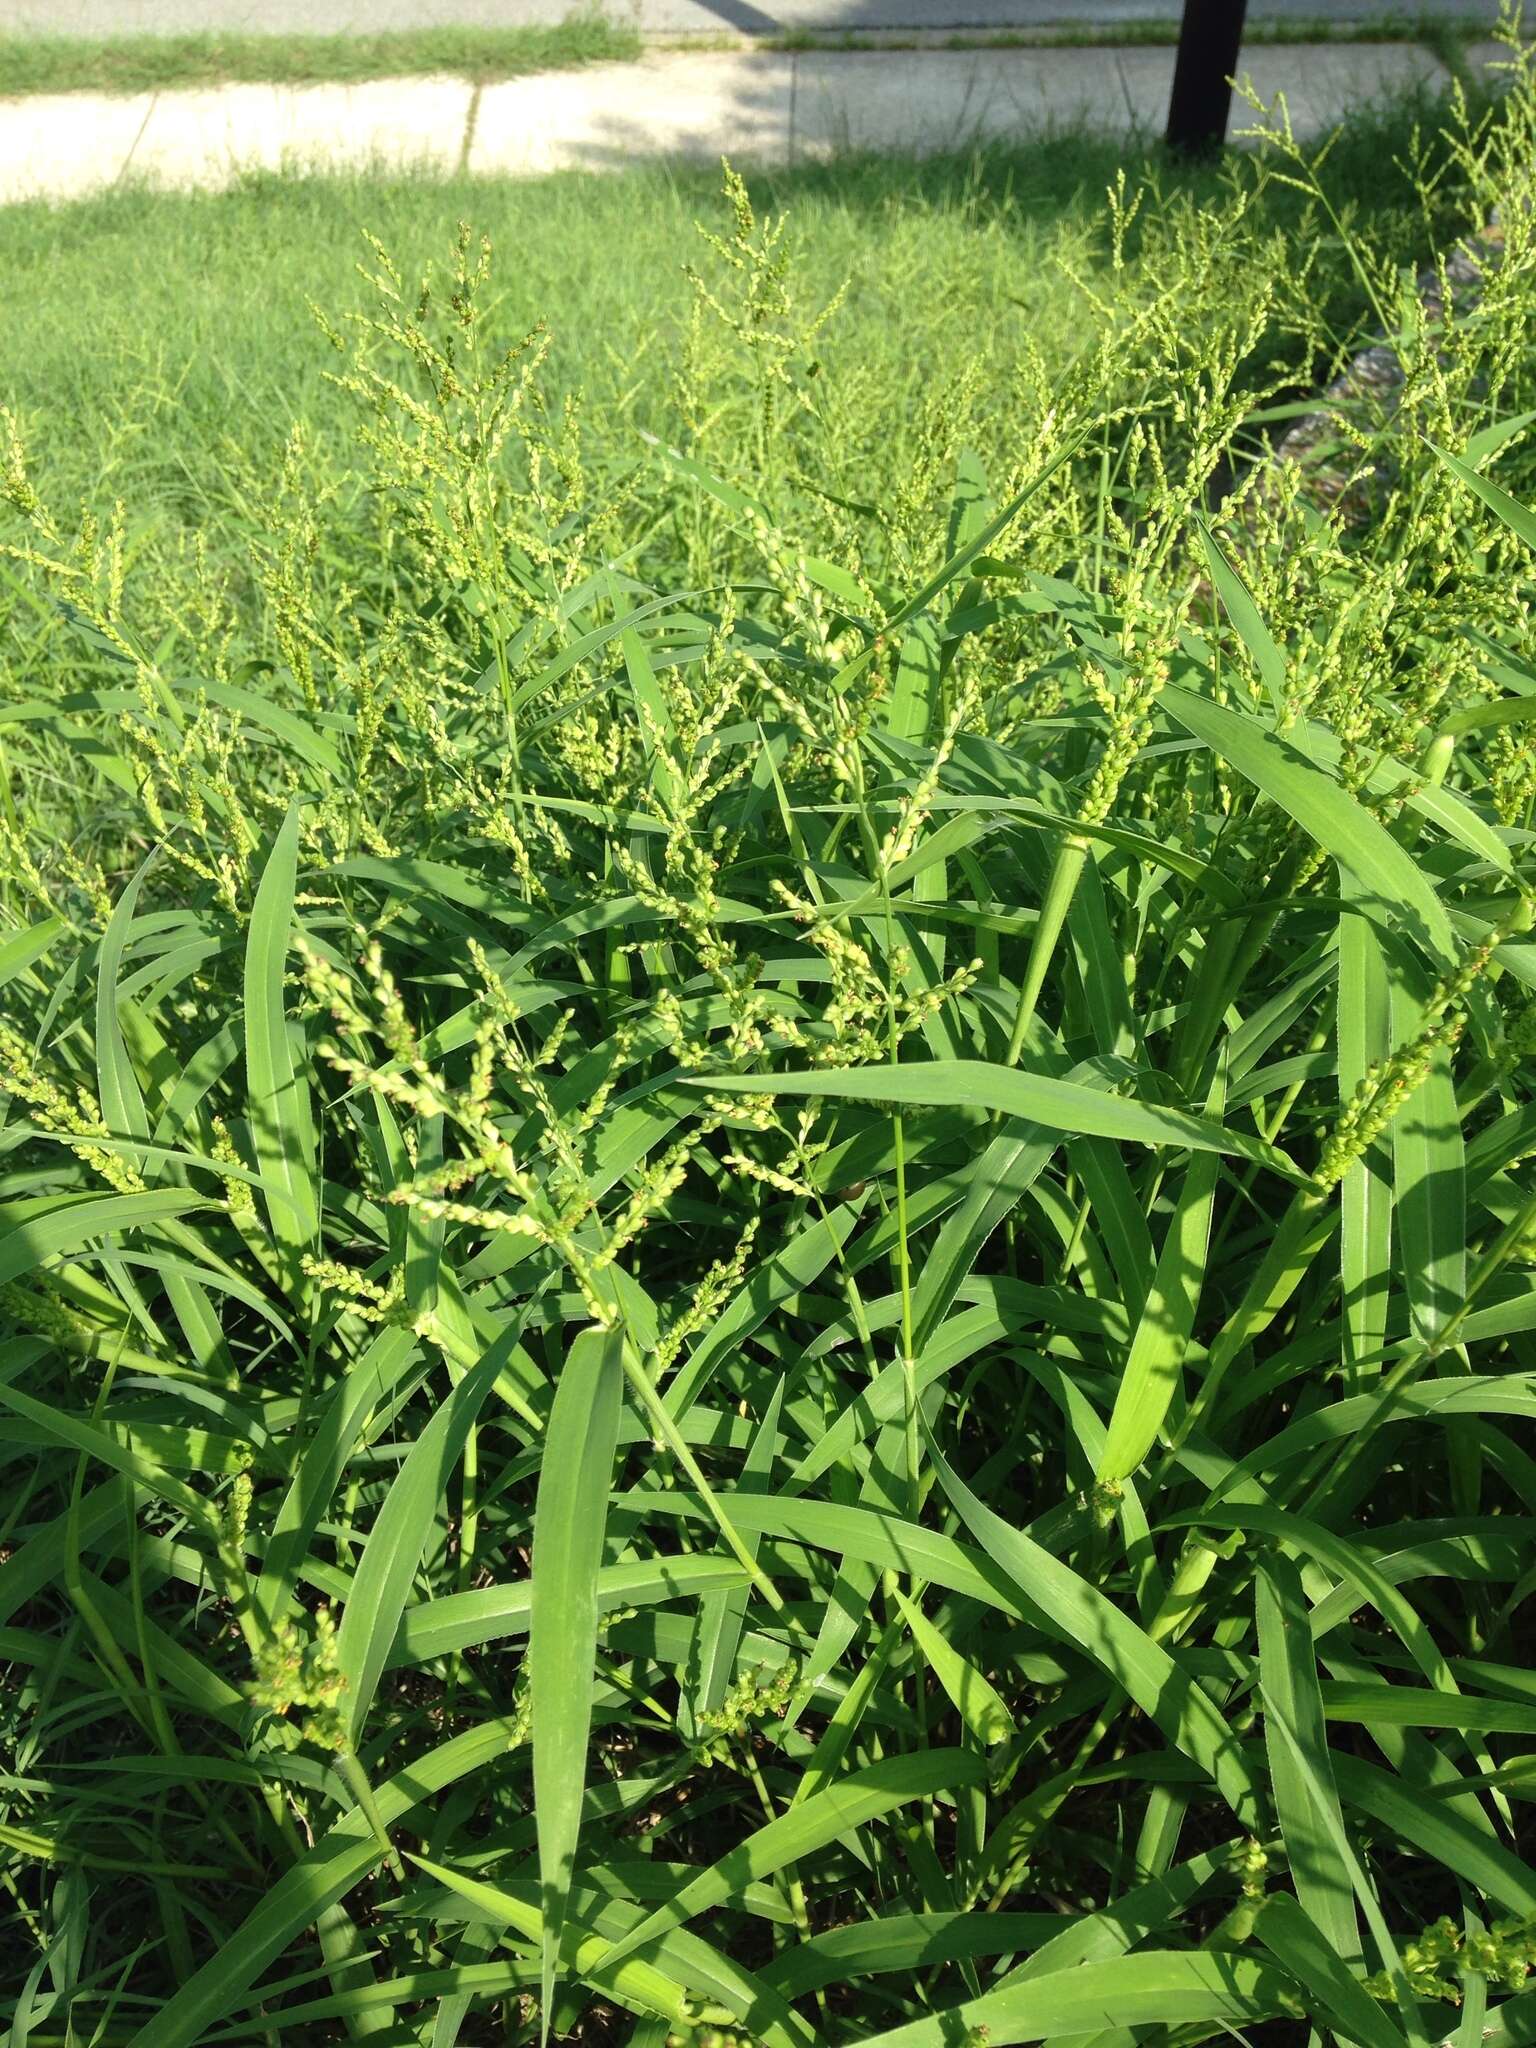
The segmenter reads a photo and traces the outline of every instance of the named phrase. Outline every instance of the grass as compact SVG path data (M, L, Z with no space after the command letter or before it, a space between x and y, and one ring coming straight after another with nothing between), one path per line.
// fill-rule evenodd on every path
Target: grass
M788 181L789 224L738 181L473 189L501 232L497 258L467 229L421 270L459 189L268 184L220 198L20 213L1 222L28 327L8 335L0 792L0 1315L4 1324L0 2009L17 2043L635 2042L639 2048L977 2048L1037 2040L1403 2047L1526 2039L1536 1912L1529 1844L1533 1394L1531 545L1536 85L1321 161L1286 142L1185 183L1152 160L1090 214L1041 159L827 171ZM1266 465L1268 437L1379 322L1400 336L1401 390L1345 406L1323 470ZM1502 261L1433 329L1398 294L1405 248L1501 206ZM349 278L341 230L365 204L382 235ZM326 324L301 347L296 303L312 288Z
M510 335L544 321L550 342L544 375L555 403L579 395L608 448L634 449L640 432L669 432L692 306L682 268L703 250L693 223L716 210L718 181L713 171L643 168L616 182L574 175L502 185L473 180L252 177L228 194L123 192L64 209L36 203L0 209L0 260L13 288L0 336L0 394L18 411L44 492L66 504L100 492L123 500L137 559L172 563L198 533L212 560L239 573L267 481L298 418L312 443L316 484L348 467L352 422L330 386L310 307L342 305L353 292L364 231L376 233L414 270L443 248L461 218L477 221L500 250L496 318ZM847 462L898 479L918 444L938 365L965 365L962 401L980 438L1003 437L1020 353L1066 358L1079 345L1082 298L1074 274L1105 287L1113 278L1102 236L1103 193L1121 169L1155 178L1190 205L1222 204L1224 173L1166 166L1155 149L1127 156L1122 145L1070 129L1007 152L921 162L877 157L802 168L755 182L761 205L793 210L803 291L825 301L847 284L846 312L819 339L831 388L846 390ZM1363 113L1328 156L1328 199L1348 217L1367 210L1378 247L1408 264L1462 219L1448 192L1425 208L1410 165L1416 126L1434 132L1431 100ZM1318 253L1322 333L1269 336L1308 388L1370 311L1343 243ZM1252 198L1253 220L1278 237L1297 230L1306 201L1274 177Z
M630 61L641 53L640 37L595 12L577 12L560 25L495 28L423 28L410 31L288 36L230 32L97 38L54 36L0 36L0 96L83 91L124 94L239 83L347 84L392 77L453 73L481 82L608 61Z

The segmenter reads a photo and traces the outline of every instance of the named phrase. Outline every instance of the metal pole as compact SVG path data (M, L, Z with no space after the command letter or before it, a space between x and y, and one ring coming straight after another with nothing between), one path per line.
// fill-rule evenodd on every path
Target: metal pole
M1231 103L1231 80L1238 67L1247 0L1185 0L1166 133L1168 147L1189 154L1207 154L1221 147L1225 139Z

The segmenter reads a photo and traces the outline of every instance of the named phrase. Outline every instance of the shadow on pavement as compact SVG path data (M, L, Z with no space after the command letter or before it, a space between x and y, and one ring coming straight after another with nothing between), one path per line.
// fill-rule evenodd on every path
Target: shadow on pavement
M1156 23L1170 29L1178 23L1184 0L614 0L620 14L630 13L646 32L720 32L763 37L806 33L824 37L875 31L942 32L953 30L998 31L1085 26L1104 31ZM1315 21L1336 12L1355 23L1403 26L1416 11L1399 0L1351 0L1335 9L1312 0L1248 0L1248 19L1252 28ZM1498 18L1499 0L1442 0L1426 14L1476 31L1489 32Z
M635 63L491 85L482 94L468 169L489 174L567 169L618 170L649 160L715 162L726 155L743 170L774 172L844 156L890 151L916 157L1026 146L1065 147L1070 138L1094 137L1134 156L1161 137L1167 116L1175 53L1168 47L969 48L652 50ZM1295 134L1321 137L1341 123L1354 130L1378 108L1411 104L1427 114L1450 79L1434 53L1418 44L1331 45L1323 49L1258 44L1239 67L1263 107L1275 106L1281 93ZM1238 98L1233 107L1233 133L1251 130L1259 117ZM708 0L711 6L732 10L755 7L758 0Z

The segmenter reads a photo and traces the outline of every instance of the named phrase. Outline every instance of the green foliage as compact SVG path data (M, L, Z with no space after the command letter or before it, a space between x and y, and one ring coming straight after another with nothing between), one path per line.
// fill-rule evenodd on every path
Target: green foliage
M1057 228L1059 330L981 320L1006 217L975 183L936 258L972 297L928 316L932 354L896 378L870 275L807 274L793 232L734 178L679 320L640 367L646 403L584 411L473 233L422 279L373 242L360 304L326 315L316 421L248 450L195 543L123 507L76 520L12 434L1 545L15 655L0 698L0 1089L3 1534L5 2016L13 2042L633 2040L642 2048L979 2047L1075 2037L1180 2048L1227 2035L1427 2044L1459 1999L1463 2039L1525 2040L1536 1882L1519 1821L1531 1794L1536 1105L1529 421L1536 416L1536 90L1524 82L1496 120L1457 105L1411 158L1426 221L1502 214L1500 260L1432 326L1399 276L1401 218L1373 225L1284 137L1213 186L1112 185L1103 229ZM1372 305L1394 309L1404 384L1337 417L1359 488L1320 502L1263 437L1367 332Z

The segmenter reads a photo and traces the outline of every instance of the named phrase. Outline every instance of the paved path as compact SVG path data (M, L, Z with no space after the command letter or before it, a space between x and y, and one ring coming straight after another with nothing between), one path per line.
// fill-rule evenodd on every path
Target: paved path
M445 25L499 26L564 20L572 0L0 0L0 32L96 36L224 30L281 34L396 30ZM799 30L832 33L850 30L1032 27L1064 23L1097 26L1178 20L1181 0L606 0L610 16L654 34L777 34ZM1402 0L1249 0L1250 22L1311 20L1335 15L1341 23L1403 18L1420 10ZM1498 13L1497 0L1426 0L1426 13L1490 28Z
M847 147L931 151L1036 135L1078 119L1111 133L1156 135L1165 115L1174 52L1168 48L1145 47L818 52L652 51L639 61L511 80L478 89L452 78L390 80L354 86L238 86L116 98L80 94L0 101L0 200L83 195L130 180L170 186L217 187L247 167L416 166L489 175L530 175L561 168L614 169L662 156L780 165L828 157ZM1446 84L1439 62L1419 44L1253 46L1243 67L1266 101L1283 92L1298 132L1318 132L1366 99L1415 83Z

